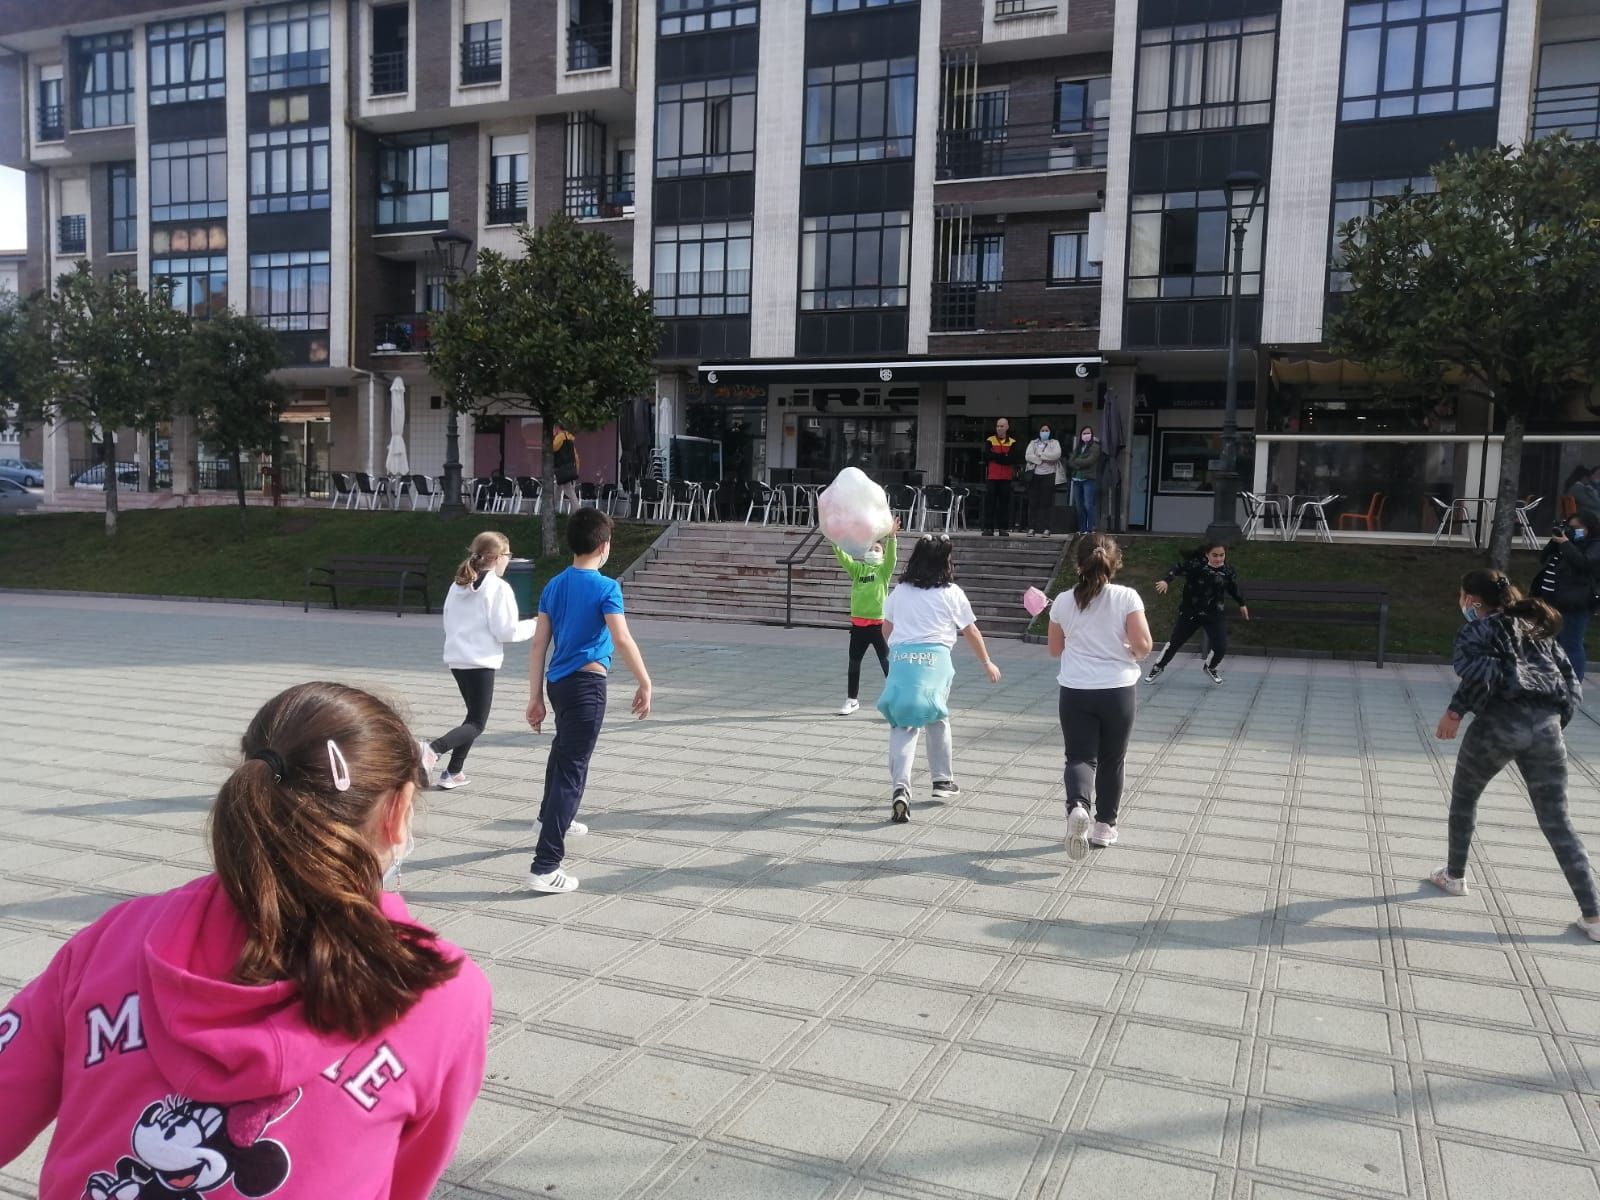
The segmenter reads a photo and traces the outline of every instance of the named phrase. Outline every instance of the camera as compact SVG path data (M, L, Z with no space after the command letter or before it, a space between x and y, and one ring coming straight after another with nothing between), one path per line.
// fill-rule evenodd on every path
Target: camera
M1568 530L1567 524L1565 521L1556 523L1553 527L1551 536L1557 538L1566 537Z

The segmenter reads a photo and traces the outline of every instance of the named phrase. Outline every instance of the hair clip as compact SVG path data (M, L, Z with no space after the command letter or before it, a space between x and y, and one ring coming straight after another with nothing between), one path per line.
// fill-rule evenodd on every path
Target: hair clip
M346 791L352 786L347 762L336 742L330 739L327 743L330 771L334 788L341 793Z

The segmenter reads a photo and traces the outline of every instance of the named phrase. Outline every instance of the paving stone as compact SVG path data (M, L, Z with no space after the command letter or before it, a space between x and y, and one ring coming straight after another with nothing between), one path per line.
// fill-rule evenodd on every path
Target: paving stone
M917 1032L942 1033L949 1030L970 1002L970 997L964 994L880 980L873 983L843 1010L844 1015L863 1021L896 1026Z
M1277 986L1279 990L1377 1005L1385 1004L1387 998L1382 973L1376 970L1297 958L1285 955L1277 959Z
M1600 1188L1593 1166L1554 1161L1542 1155L1533 1156L1442 1137L1439 1141L1439 1152L1450 1200L1543 1200L1558 1197L1562 1200L1594 1200L1600 1196Z
M487 1174L493 1185L519 1189L530 1195L547 1194L575 1200L613 1200L651 1172L675 1148L670 1140L623 1131L571 1117L560 1117Z
M729 1005L715 1004L695 1014L682 1024L662 1036L662 1043L711 1054L757 1062L769 1060L786 1041L800 1032L806 1024L802 1020Z
M621 1038L638 1038L670 1019L684 1007L685 1001L651 992L609 984L599 984L585 990L545 1015L545 1019L554 1024L571 1026Z
M666 1192L662 1193L662 1200L748 1200L757 1196L764 1200L818 1200L835 1186L831 1178L737 1157L724 1152L708 1152L698 1157Z
M1526 1143L1580 1151L1585 1148L1562 1096L1510 1085L1429 1072L1425 1077L1436 1123Z
M1388 1013L1281 996L1273 1003L1270 1030L1272 1036L1316 1042L1384 1055L1392 1053Z
M1232 1029L1242 1029L1247 1003L1246 993L1211 986L1157 978L1144 978L1138 982L1134 1011L1147 1016L1222 1026Z
M831 1026L787 1064L791 1069L829 1077L843 1082L866 1085L898 1092L903 1090L936 1048L934 1043L883 1033L870 1032L846 1026Z
M835 998L856 982L854 976L802 967L780 962L766 961L759 964L724 989L729 996L815 1012L820 1012L828 1008Z
M698 1125L733 1092L749 1081L749 1075L650 1053L632 1060L606 1082L583 1098L586 1104L625 1114L693 1128Z
M789 1082L776 1082L724 1129L727 1136L767 1146L772 1146L836 1163L850 1158L878 1120L889 1110L888 1104Z
M1404 1143L1398 1129L1340 1118L1312 1110L1263 1105L1260 1110L1255 1163L1309 1177L1323 1183L1340 1183L1405 1195L1408 1189Z
M1430 1062L1473 1069L1487 1074L1507 1076L1541 1084L1558 1084L1560 1080L1553 1071L1539 1039L1531 1035L1432 1020L1418 1019L1417 1026L1423 1057Z
M1356 1109L1387 1117L1399 1117L1400 1109L1394 1068L1387 1063L1323 1054L1289 1046L1271 1045L1267 1049L1264 1089L1268 1095L1330 1106Z
M1230 1117L1230 1102L1220 1097L1160 1084L1117 1078L1105 1079L1094 1099L1085 1125L1089 1131L1123 1137L1218 1159L1223 1153Z
M1071 1069L1026 1061L982 1051L962 1050L930 1095L959 1107L971 1106L1048 1123L1053 1121L1076 1074Z
M990 1006L971 1033L972 1040L1029 1052L1050 1054L1070 1059L1082 1059L1098 1027L1098 1020L1091 1014L1001 999Z
M1241 1047L1237 1039L1168 1027L1140 1021L1129 1022L1121 1034L1112 1062L1117 1066L1132 1072L1144 1072L1225 1087L1231 1086L1235 1078Z
M1130 1197L1139 1197L1143 1200L1209 1200L1220 1195L1215 1174L1210 1171L1144 1157L1128 1152L1081 1146L1072 1151L1072 1157L1057 1200L1126 1200Z
M880 1169L886 1173L1000 1200L1010 1200L1019 1195L1043 1143L1040 1137L986 1124L960 1120L937 1113L919 1112L885 1153Z

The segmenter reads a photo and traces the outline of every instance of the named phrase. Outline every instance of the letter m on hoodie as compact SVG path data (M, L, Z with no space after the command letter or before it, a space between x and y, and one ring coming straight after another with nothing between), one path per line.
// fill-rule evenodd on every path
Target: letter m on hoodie
M102 1006L96 1005L86 1012L88 1036L88 1051L85 1061L85 1067L93 1067L103 1061L108 1048L115 1048L121 1053L145 1049L140 1016L139 995L135 991L124 998L115 1018L111 1018Z

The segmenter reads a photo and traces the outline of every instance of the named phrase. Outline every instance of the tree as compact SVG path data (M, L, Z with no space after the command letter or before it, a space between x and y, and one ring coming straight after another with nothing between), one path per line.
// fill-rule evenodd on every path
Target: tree
M232 465L241 517L247 509L242 459L245 452L277 449L279 421L288 401L284 386L271 376L284 362L275 334L252 318L229 310L197 323L191 333L179 375L179 396L183 409L192 414L203 437L225 452Z
M9 292L0 292L0 429L12 427L25 433L30 413L25 403L39 386L39 374L46 360L41 351L47 340L42 327L42 307L36 300L17 296Z
M1435 169L1436 193L1407 193L1381 204L1370 217L1354 219L1342 228L1340 247L1354 289L1330 325L1328 341L1334 352L1381 372L1393 373L1425 392L1438 390L1449 377L1466 377L1482 389L1504 418L1503 446L1489 556L1492 565L1504 570L1509 560L1525 430L1530 419L1554 416L1563 400L1592 388L1600 378L1600 144L1573 142L1562 133L1515 148L1504 146L1457 155Z
M542 228L519 228L524 255L514 258L485 250L479 254L476 270L451 285L449 308L432 320L429 365L436 377L450 382L450 402L461 411L481 411L494 401L524 401L540 415L544 431L542 553L556 553L554 456L551 443L554 422L579 430L600 428L613 418L623 403L652 386L651 358L660 342L649 294L635 286L607 234L582 230L570 218L558 215Z

